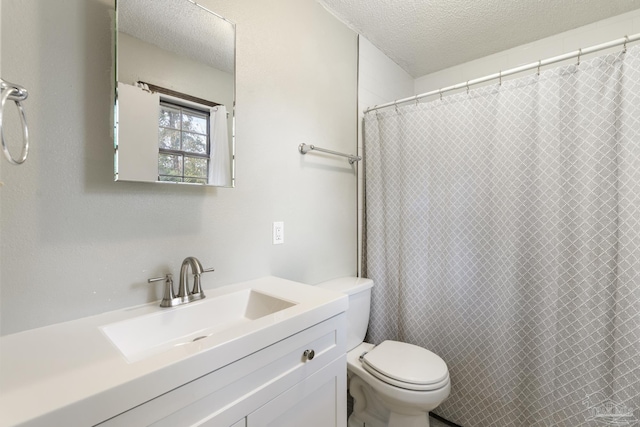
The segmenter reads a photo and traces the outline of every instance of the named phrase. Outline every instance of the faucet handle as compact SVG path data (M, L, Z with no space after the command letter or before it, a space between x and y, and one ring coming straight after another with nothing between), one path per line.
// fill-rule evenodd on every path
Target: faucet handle
M148 283L151 283L160 281L165 280L165 285L163 298L160 304L161 307L171 307L176 305L179 303L179 299L176 299L174 292L172 274L168 272L164 277L160 277L152 278L148 279Z
M205 298L205 295L202 289L201 284L201 277L200 279L201 274L215 271L215 268L210 268L206 269L202 269L200 274L194 274L194 284L190 296L192 300L196 300Z
M148 283L151 283L159 281L172 279L172 275L171 273L167 273L166 276L161 277L151 278L148 279Z

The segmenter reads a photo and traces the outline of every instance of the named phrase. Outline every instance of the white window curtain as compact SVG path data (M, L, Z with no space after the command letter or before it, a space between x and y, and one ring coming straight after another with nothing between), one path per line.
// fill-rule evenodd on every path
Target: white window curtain
M141 181L154 182L158 180L158 107L160 99L158 93L152 93L136 85L131 85L118 81L118 132L116 137L117 143L117 179L127 181Z
M210 139L211 143L210 152L210 162L208 174L208 184L210 185L230 187L232 183L231 172L231 154L227 121L227 109L223 104L210 109Z
M389 338L421 345L441 356L448 364L452 380L451 396L434 412L465 427L494 427L634 425L640 418L640 47L517 79L446 97L437 101L371 112L365 118L366 230L364 257L365 274L375 281L368 339L375 343Z

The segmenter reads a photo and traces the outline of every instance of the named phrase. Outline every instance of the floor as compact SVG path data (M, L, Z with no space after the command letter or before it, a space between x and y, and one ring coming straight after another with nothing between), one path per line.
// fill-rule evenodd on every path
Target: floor
M430 418L430 427L449 427L448 425L435 419L431 417Z

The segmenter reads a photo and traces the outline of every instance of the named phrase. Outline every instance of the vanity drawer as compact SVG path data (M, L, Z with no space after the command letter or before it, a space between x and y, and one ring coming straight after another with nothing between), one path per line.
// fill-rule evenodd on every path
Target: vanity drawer
M207 425L230 426L271 399L329 364L346 353L345 313L336 316L287 338L222 368L208 374L106 421L98 425L102 427L120 426L125 427L142 426L171 427ZM312 358L304 353L312 349L314 353Z

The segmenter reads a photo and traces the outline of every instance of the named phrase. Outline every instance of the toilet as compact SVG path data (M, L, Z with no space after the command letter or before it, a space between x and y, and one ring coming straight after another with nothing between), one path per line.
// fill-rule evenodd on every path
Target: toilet
M347 312L347 356L348 390L354 400L354 409L348 420L348 427L429 427L429 411L433 410L447 398L450 392L450 380L447 365L439 356L421 347L406 343L388 340L376 345L365 343L364 339L368 325L373 281L365 278L345 277L321 283L316 286L341 292L349 295L349 308Z

